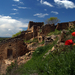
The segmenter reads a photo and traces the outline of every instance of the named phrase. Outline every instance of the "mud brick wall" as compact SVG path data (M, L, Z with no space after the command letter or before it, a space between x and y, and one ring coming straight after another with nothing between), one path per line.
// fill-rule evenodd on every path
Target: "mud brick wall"
M26 30L29 30L33 25L40 26L40 28L43 26L44 22L36 22L30 21L28 25L28 29Z
M46 25L42 27L42 34L46 35L50 32L55 31L55 25L46 24Z
M11 38L13 39L9 39L0 43L0 59L4 59L9 58L12 56L14 58L18 57L17 56L21 56L28 52L30 50L27 49L27 45L23 42L25 41L19 38L15 39L17 38ZM16 55L16 54L17 54L18 55Z
M67 22L65 23L58 23L56 27L57 31L58 30L68 29L69 25L69 23Z
M71 22L69 22L69 28L71 26L72 28L74 24L75 27L75 21Z
M26 33L24 37L24 38L26 41L31 39L32 37L33 39L33 32L28 32L30 33Z

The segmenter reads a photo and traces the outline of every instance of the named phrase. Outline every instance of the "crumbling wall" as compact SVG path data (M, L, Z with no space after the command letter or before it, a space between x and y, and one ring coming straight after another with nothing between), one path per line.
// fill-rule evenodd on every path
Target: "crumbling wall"
M36 22L30 21L28 25L28 29L26 30L29 30L33 25L40 26L40 29L44 24L44 22Z
M12 56L13 58L16 58L17 56L21 56L28 52L29 50L27 49L27 45L24 43L24 40L21 39L20 38L12 38L12 39L9 39L0 43L0 59L5 59L8 58ZM9 52L11 52L11 55L9 55ZM10 51L10 50L12 50ZM9 51L9 52L8 51ZM12 51L12 52L11 51ZM17 55L16 55L17 54Z
M55 31L55 25L54 24L50 25L51 24L46 24L46 25L42 27L42 34L45 34L46 35L50 32Z
M33 32L28 32L30 33L26 33L24 37L26 41L31 39L32 37L33 39Z
M71 22L69 22L69 27L72 26L70 27L74 27L75 26L75 21ZM73 25L74 25L74 26L73 26Z
M67 22L63 23L58 23L56 27L57 31L58 30L68 29L69 25L69 23Z

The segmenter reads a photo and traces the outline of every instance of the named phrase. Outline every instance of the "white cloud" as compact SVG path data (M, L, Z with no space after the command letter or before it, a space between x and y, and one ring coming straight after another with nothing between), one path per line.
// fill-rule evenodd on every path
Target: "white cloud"
M11 9L17 11L19 9Z
M16 6L18 5L12 4L12 6Z
M26 9L28 7L17 7L21 9Z
M10 15L15 15L20 13L10 13Z
M59 14L59 13L55 11L51 11L51 13L58 14Z
M23 29L20 27L28 27L28 22L27 24L28 20L24 21L27 23L25 23L19 20L13 19L11 18L13 17L8 16L4 16L0 15L0 38L1 36L4 37L10 37L14 34Z
M71 8L75 8L75 4L71 1L67 0L54 0L55 3L64 7L67 9L69 8L73 9Z
M46 11L47 11L47 9L43 9Z
M48 5L48 6L53 7L53 5L46 1L40 0L40 2L41 4Z
M19 0L12 0L15 1L19 2Z
M47 14L37 13L32 16L36 16L42 18L50 14L45 13Z
M19 2L19 3L24 5L24 3L23 2Z

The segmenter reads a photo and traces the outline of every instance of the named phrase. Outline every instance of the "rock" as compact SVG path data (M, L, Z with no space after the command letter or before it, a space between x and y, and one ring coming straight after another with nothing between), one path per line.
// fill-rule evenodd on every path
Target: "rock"
M57 36L55 35L51 35L51 40L52 38L54 42Z
M66 41L65 37L66 39L66 33L68 32L70 32L64 29L61 31L61 34L57 43L61 42L65 42Z
M60 46L65 46L65 43L61 42L60 43L55 45L55 46L52 47L51 52L56 50L56 48L60 48Z
M13 63L14 61L15 60L10 61L12 60L6 59L4 61L6 65L10 65L12 61Z
M51 50L51 52L55 50L55 49L54 45Z
M57 36L56 35L52 35L50 36L46 36L45 41L45 45L46 45L54 41L55 41L55 40Z

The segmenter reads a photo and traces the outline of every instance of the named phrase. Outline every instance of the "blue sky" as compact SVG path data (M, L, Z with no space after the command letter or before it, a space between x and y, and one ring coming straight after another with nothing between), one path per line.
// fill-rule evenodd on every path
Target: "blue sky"
M29 21L40 22L44 22L47 18L54 17L58 17L59 20L60 18L60 22L65 22L74 21L75 19L75 0L0 0L0 37L10 37L14 34L21 30L22 32L22 30L26 30L28 26Z

